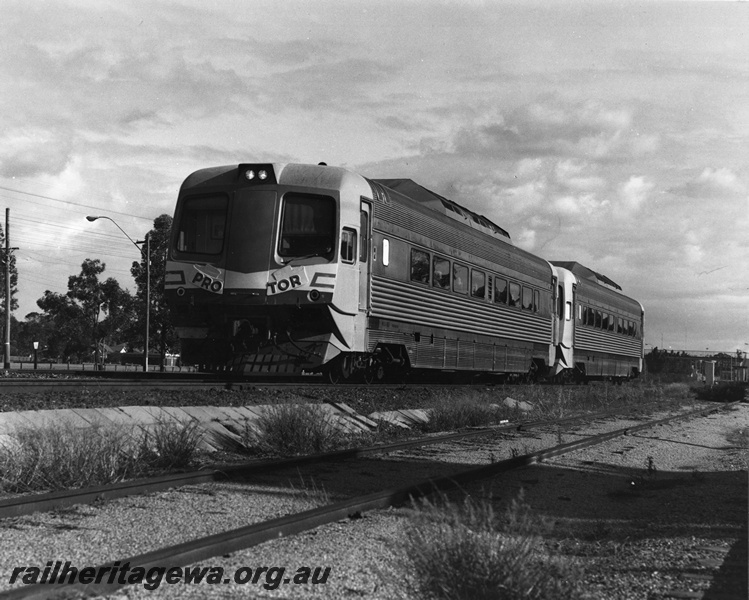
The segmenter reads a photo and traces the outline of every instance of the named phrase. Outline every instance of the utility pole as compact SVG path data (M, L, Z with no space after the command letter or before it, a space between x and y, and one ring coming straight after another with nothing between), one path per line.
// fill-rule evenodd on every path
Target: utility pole
M4 254L5 270L5 341L4 364L4 369L10 369L10 339L11 317L11 256L10 252L19 248L10 248L9 225L9 221L10 209L6 207L5 244Z
M149 345L150 323L150 260L151 256L150 249L150 236L147 232L145 236L146 254L146 319L145 333L144 354L144 371L148 373L149 367Z
M10 209L6 207L5 243L5 342L4 365L4 369L10 369L10 327L11 323L10 314L10 297L11 293L10 278L10 252L9 229L9 219Z

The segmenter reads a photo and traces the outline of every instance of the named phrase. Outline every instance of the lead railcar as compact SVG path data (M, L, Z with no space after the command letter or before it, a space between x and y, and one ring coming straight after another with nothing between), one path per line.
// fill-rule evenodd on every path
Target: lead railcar
M408 180L370 180L345 169L327 166L276 163L235 165L198 170L184 181L178 198L164 289L181 342L183 362L243 372L288 373L322 371L335 381L358 373L376 379L411 368L478 371L517 375L545 372L556 356L551 337L557 315L553 311L552 265L514 246L507 233L491 221Z

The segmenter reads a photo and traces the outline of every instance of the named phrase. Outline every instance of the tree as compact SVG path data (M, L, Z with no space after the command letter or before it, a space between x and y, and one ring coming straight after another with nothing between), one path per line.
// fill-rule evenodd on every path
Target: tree
M39 342L40 356L43 356L46 350L42 342L48 338L53 336L54 332L45 320L43 315L37 312L27 313L24 321L19 322L12 318L11 330L13 334L11 341L12 346L14 350L11 354L29 356L33 354L33 342Z
M86 358L93 349L97 361L101 345L107 341L111 343L119 338L130 327L133 320L133 300L131 295L120 287L119 283L112 277L102 282L98 279L105 269L105 264L97 259L87 259L82 263L80 274L69 277L67 295L48 291L36 303L45 312L38 320L41 329L51 331L52 335L47 335L45 342L49 355L69 360L73 358Z
M166 213L154 219L153 228L146 234L150 242L150 310L149 347L154 339L160 349L162 370L168 349L174 349L178 343L178 338L171 321L170 314L164 298L164 282L168 249L171 237L172 217ZM143 332L145 325L146 290L147 284L145 254L144 250L141 260L132 264L131 273L134 277L137 288L136 297L137 303L138 332Z

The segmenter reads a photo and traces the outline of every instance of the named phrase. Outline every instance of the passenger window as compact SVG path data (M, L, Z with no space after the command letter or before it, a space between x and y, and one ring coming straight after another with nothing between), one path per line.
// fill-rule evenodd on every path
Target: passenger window
M602 329L604 330L608 330L609 326L609 316L607 313L603 313L602 320Z
M533 290L530 288L524 286L522 289L522 308L528 310L532 310L532 306Z
M433 263L433 267L432 280L433 286L443 289L449 289L450 279L450 264L448 260L441 258L435 257Z
M354 263L356 252L356 233L353 229L344 228L341 235L341 241L340 254L342 262L351 264Z
M468 292L468 268L462 265L454 264L453 269L453 291L464 294Z
M519 284L511 282L509 286L509 306L520 306L521 287Z
M494 303L499 303L506 304L508 299L507 288L507 281L503 279L495 278L494 299Z
M430 257L429 253L415 249L411 249L411 272L410 277L412 281L423 283L429 283L429 277Z
M600 329L601 328L602 320L602 316L601 311L596 310L595 313L595 327Z
M471 273L471 296L481 298L485 298L486 284L486 276L484 272L473 270Z
M536 290L534 290L533 303L533 311L537 313L540 309L540 292Z

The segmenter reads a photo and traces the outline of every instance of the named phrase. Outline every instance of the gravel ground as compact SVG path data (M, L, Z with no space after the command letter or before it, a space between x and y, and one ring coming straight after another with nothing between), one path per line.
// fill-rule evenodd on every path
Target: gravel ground
M499 511L522 492L533 513L548 520L547 549L581 570L581 584L590 600L662 599L674 591L707 591L706 599L724 590L746 600L746 571L732 579L710 560L746 560L747 510L747 443L736 432L749 428L749 405L743 404L733 411L644 431L475 484L465 491L476 497L489 496ZM325 501L447 473L470 464L484 464L597 432L620 428L634 421L596 422L570 431L531 432L398 454L348 465L324 465L313 471L255 478L250 482L196 486L109 503L7 520L0 523L0 589L6 589L14 565L44 566L47 560L70 560L74 566L87 566L313 507ZM403 595L403 572L395 562L410 510L402 508L375 512L222 557L194 566L222 568L229 578L240 568L283 567L287 579L302 568L330 569L324 583L275 584L264 574L256 584L162 584L154 591L135 584L109 596L114 599L217 598L394 598ZM687 579L689 573L714 579Z

